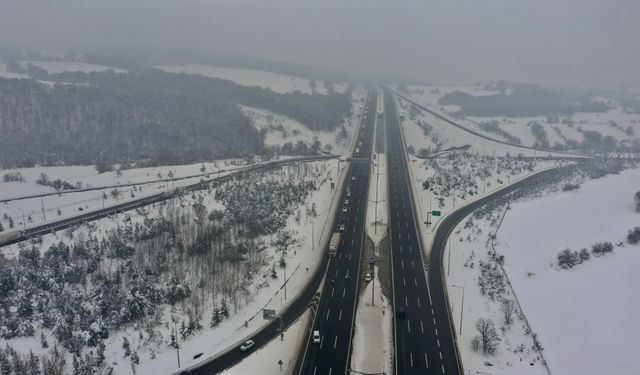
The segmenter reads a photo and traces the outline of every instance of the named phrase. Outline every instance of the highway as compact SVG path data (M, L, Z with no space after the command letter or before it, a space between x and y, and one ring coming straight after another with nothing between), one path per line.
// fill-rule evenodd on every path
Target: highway
M402 142L395 103L390 90L384 89L385 123L387 127L387 144L389 207L389 232L391 248L392 286L393 296L396 374L461 374L449 315L441 283L432 284L434 278L430 277L427 285L426 267L419 235L410 183L405 149ZM405 310L403 318L401 310Z
M348 212L344 213L333 229L338 232L339 223L345 224L345 230L341 232L341 241L336 256L329 259L319 304L314 318L313 329L320 331L321 343L313 343L310 334L306 341L304 351L297 364L294 374L323 375L343 375L347 373L351 351L351 343L360 282L364 282L360 273L360 268L365 229L365 224L369 182L370 164L377 99L374 90L372 90L367 103L366 118L359 134L359 150L350 166L341 199L348 199ZM350 188L350 196L346 191Z

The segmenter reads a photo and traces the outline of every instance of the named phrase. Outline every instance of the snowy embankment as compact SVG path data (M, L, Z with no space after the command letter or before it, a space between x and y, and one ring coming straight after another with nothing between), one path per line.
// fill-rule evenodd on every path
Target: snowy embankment
M174 64L157 66L156 68L172 73L177 73L198 74L207 77L229 80L243 86L256 86L279 93L290 93L298 91L307 94L315 93L322 94L327 94L327 90L324 83L319 81L314 81L306 79L272 72L248 69L222 67L210 65L194 64ZM339 85L334 89L338 90L343 89L343 85Z
M88 211L95 210L199 182L201 178L209 179L224 175L228 172L247 165L246 160L238 159L230 159L207 163L130 169L100 173L92 166L35 167L6 170L0 170L0 175L20 173L24 182L15 181L7 182L0 179L0 199L10 199L40 194L49 194L58 192L54 187L36 183L46 174L48 181L61 180L80 188L104 187L104 189L79 192L60 190L59 194L38 198L24 199L6 202L0 205L0 222L6 230L10 229L10 221L14 221L14 228L19 229L24 227L22 213L24 213L27 228L48 221L62 219ZM122 185L140 184L137 187ZM174 181L158 181L171 178ZM196 176L191 178L183 177Z

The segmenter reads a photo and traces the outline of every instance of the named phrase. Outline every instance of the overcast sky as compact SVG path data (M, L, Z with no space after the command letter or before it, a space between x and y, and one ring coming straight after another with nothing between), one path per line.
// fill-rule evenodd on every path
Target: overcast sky
M439 81L466 81L502 78L551 84L640 84L640 0L295 0L0 0L0 46L56 51L95 46L139 46L172 47L240 53L253 56L355 72L403 74Z

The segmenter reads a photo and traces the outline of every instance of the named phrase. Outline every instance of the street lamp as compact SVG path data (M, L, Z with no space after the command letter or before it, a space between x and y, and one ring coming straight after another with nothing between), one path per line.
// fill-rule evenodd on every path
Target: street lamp
M23 226L25 233L26 231L26 221L24 212L22 208L18 207L17 207L21 212L22 213L23 221Z
M463 334L462 333L462 323L463 315L464 297L464 286L460 286L453 284L451 285L454 287L463 289L462 290L462 300L461 305L460 322L459 327L460 325L459 331L459 335Z

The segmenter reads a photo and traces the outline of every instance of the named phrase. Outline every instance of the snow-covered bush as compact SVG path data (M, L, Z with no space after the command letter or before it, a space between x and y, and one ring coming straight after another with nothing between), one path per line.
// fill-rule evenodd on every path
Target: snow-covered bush
M609 242L600 242L593 245L592 246L592 254L597 257L604 255L613 251L613 245Z
M627 242L630 244L636 244L640 242L640 226L637 226L630 230L627 236Z

